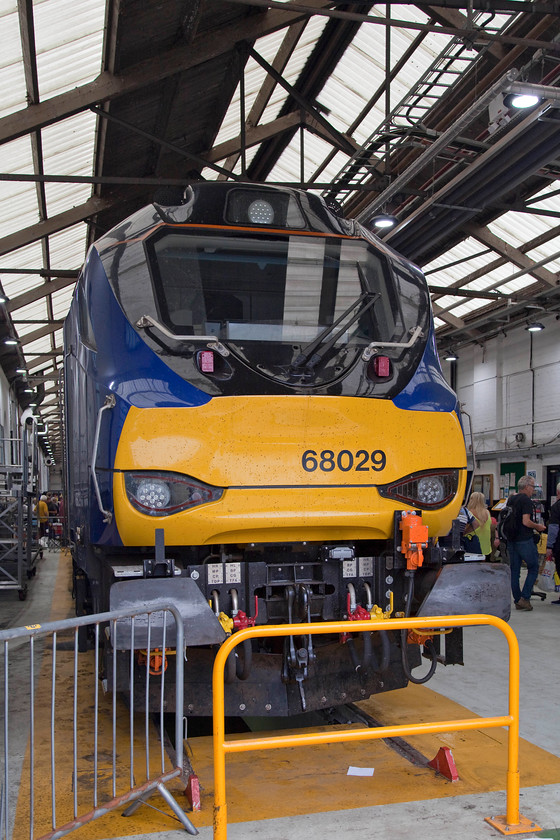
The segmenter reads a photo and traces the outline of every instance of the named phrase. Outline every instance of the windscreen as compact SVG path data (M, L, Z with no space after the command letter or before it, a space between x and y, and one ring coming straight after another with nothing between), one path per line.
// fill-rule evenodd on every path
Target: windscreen
M425 306L423 291L415 277L397 276L367 242L333 237L286 235L261 237L169 232L150 245L156 296L162 320L174 333L212 335L224 341L305 342L314 340L326 329L337 325L337 346L362 345L374 341L391 342L406 341Z
M420 360L431 323L427 286L420 272L405 261L377 247L374 240L327 234L199 228L189 226L181 229L162 227L146 239L134 239L101 255L110 282L127 317L165 362L187 379L194 379L189 359L215 339L227 350L230 368L234 358L259 375L289 386L324 387L345 379L351 392L370 393L372 385L350 384L349 373L373 347L390 357L394 375L383 386L376 384L375 396L396 392L412 374ZM242 388L236 366L231 388ZM211 393L217 380L206 380ZM143 317L152 319L146 329Z

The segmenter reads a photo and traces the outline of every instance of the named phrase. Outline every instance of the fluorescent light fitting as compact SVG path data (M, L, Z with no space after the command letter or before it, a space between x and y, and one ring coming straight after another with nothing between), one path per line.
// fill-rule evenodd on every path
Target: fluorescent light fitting
M398 220L396 217L389 214L383 214L376 215L371 221L371 225L375 228L380 229L388 229L393 227L398 224Z
M10 338L9 339L5 339L4 344L8 346L14 346L18 344L18 342L16 339Z
M533 107L539 103L541 97L527 93L509 93L504 98L504 105L508 108L525 109Z

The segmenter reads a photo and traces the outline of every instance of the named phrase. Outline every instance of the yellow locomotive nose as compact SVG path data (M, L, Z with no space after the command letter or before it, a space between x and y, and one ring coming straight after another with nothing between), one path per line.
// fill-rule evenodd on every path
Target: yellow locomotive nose
M114 497L117 528L125 545L153 545L155 528L164 528L166 545L200 545L222 542L326 541L392 538L393 512L403 508L403 500L377 491L416 473L430 474L442 465L459 476L453 492L442 504L425 507L424 519L432 536L447 533L458 510L466 479L465 452L460 424L455 413L406 411L385 400L316 396L247 396L215 398L199 408L131 408L125 421L115 460ZM160 506L151 510L135 503L125 483L128 473L155 479L163 471L185 485L185 504L163 504L154 486L152 491Z

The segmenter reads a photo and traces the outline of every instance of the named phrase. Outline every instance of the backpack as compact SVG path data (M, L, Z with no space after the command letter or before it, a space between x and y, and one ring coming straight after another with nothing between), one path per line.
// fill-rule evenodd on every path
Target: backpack
M505 541L513 539L515 536L517 529L516 519L514 510L511 505L507 505L499 512L497 526L497 532L500 540Z

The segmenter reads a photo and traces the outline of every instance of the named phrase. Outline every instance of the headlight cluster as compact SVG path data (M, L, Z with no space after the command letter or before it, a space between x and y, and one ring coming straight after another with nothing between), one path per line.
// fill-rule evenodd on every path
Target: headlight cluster
M457 492L459 472L456 468L449 470L437 470L410 475L384 486L378 488L380 495L421 509L432 510L441 508L452 501Z
M214 487L187 476L169 472L145 471L147 472L125 472L125 487L128 499L133 506L142 513L152 516L167 516L198 505L218 500L223 495L223 489Z

